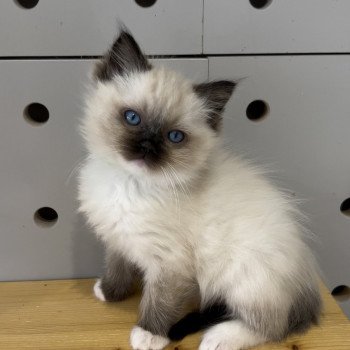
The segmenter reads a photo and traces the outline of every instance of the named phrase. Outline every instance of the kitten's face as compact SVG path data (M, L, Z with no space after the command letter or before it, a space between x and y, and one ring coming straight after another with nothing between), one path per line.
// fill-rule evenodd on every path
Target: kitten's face
M180 75L168 70L152 68L129 33L123 32L114 44L111 50L98 65L96 71L97 84L87 103L87 111L83 125L83 131L90 152L117 166L121 166L138 178L161 183L174 182L185 182L197 176L204 167L216 142L221 113L235 85L230 82L219 82L208 84L194 85Z

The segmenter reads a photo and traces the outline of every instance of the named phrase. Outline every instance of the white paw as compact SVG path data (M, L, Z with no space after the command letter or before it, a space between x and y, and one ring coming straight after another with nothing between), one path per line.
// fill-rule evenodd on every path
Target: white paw
M237 349L234 344L230 344L222 339L222 336L218 334L210 334L210 332L207 334L205 334L200 344L199 349L200 350L235 350Z
M145 330L141 327L135 326L131 332L130 339L131 347L135 350L160 350L164 348L170 342L168 338L163 337L159 335L154 335L150 332Z
M93 288L94 293L96 298L104 302L106 301L105 297L101 288L101 279L98 279L95 284Z

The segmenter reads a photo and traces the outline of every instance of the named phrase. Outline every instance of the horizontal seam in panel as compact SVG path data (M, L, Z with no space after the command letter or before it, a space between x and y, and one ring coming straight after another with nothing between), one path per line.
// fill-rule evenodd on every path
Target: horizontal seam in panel
M233 57L266 56L330 56L339 56L350 55L350 52L332 53L334 52L322 52L320 53L252 53L238 54L234 53L226 54L206 54L184 55L148 55L147 57L151 59L175 59L179 58L184 59L204 59L212 57ZM79 60L92 60L99 59L103 56L1 56L0 60L70 60L74 59Z

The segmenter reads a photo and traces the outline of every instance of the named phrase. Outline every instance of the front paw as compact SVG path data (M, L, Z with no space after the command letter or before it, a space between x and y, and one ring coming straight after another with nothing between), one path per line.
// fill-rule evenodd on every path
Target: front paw
M169 339L159 335L155 335L150 332L145 330L139 326L135 326L131 332L130 339L131 347L135 350L162 350L165 346L169 344L170 340Z
M98 279L95 284L93 288L94 293L96 298L104 302L106 301L106 299L102 290L101 285L101 279Z

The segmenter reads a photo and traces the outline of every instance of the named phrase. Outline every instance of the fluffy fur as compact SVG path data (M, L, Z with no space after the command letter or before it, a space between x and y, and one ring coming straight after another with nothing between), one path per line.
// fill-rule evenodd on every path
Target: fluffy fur
M234 87L234 83L226 81L196 85L174 72L162 69L152 68L129 33L123 31L110 50L98 65L90 93L87 99L82 129L89 155L81 171L79 181L80 210L86 214L87 219L107 248L107 271L95 289L100 299L121 300L132 291L133 277L142 275L144 286L138 325L132 332L131 344L134 349L160 349L168 343L167 336L171 327L185 315L189 305L199 304L200 310L209 310L211 305L225 305L226 314L218 324L208 329L203 338L200 349L205 350L225 349L232 350L247 348L270 340L279 341L291 333L304 331L318 319L321 305L314 261L310 252L303 240L303 229L296 219L298 212L289 199L271 184L260 169L221 148L220 135L221 115ZM127 125L122 114L127 108L137 111L143 120L139 127ZM186 136L182 144L170 144L166 137L167 132L174 129L183 131ZM139 143L146 139L152 143L152 154L140 154Z

